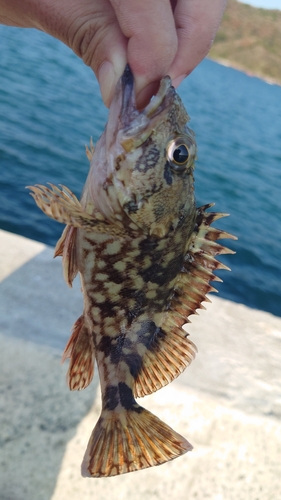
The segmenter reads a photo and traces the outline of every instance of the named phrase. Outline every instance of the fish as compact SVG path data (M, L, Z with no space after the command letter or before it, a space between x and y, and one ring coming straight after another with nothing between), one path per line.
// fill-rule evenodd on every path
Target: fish
M194 169L197 149L194 132L188 127L189 116L169 77L162 78L158 91L143 110L137 110L132 70L127 65L117 86L109 112L108 124L95 147L91 141L86 153L90 161L90 169L80 200L64 185L56 186L52 184L29 186L31 194L39 208L48 216L66 225L55 249L55 256L62 256L63 274L69 287L79 272L84 302L83 312L75 323L63 355L63 361L69 357L68 382L70 390L81 390L89 385L93 377L96 361L101 386L102 410L89 441L82 465L82 475L86 477L106 477L130 472L161 464L180 456L191 450L192 446L187 440L137 402L137 398L153 393L173 381L194 359L197 349L183 327L208 298L206 294L215 290L209 281L222 281L214 274L217 269L229 269L215 258L219 255L234 252L218 243L221 238L234 238L230 233L211 227L212 223L226 214L207 211L213 204L196 207L194 188Z

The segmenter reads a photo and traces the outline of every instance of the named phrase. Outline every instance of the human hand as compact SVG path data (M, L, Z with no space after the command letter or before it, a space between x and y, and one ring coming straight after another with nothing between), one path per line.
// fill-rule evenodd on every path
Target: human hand
M61 40L73 50L95 73L99 82L103 99L108 107L114 94L115 87L128 61L135 77L138 104L141 108L156 91L160 79L168 73L171 77L175 87L200 63L210 48L222 16L226 0L148 0L0 0L0 22L10 25L24 27L35 27Z
M135 78L137 98L139 106L145 105L158 87L159 81L164 75L171 75L174 87L178 87L182 80L200 63L210 50L221 20L226 4L226 0L152 0L110 0L121 30L126 37L125 46L125 54L123 49L123 60L129 63ZM121 68L116 65L118 77L110 91L105 84L104 88L112 98L115 86L123 71L124 63ZM99 80L102 92L103 84L107 79L106 72ZM110 52L110 46L106 49Z

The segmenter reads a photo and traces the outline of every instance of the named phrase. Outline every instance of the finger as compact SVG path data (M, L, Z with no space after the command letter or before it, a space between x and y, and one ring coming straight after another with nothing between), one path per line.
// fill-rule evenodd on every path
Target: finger
M83 0L83 17L80 12L81 2L77 4L77 17L74 16L75 12L72 12L72 17L75 19L70 32L74 34L68 44L78 56L82 58L85 63L92 68L98 79L104 103L109 106L115 90L116 85L124 70L127 60L126 52L127 50L127 40L120 28L115 14L109 0L98 1L88 0Z
M168 69L171 65L177 50L177 37L171 5L169 0L110 0L114 9L121 29L128 41L127 58L135 77L136 92L138 96L138 104L140 105L151 96L160 79L167 74Z
M173 81L174 86L177 87L180 83L203 59L207 54L211 46L220 23L224 10L226 4L226 0L189 0L179 0L176 5L174 13L178 40L178 50L175 58L169 70L169 74Z

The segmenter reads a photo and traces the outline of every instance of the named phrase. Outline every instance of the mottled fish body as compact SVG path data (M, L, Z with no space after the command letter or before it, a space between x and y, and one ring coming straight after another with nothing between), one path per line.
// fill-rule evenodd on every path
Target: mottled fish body
M76 274L80 274L84 299L84 311L73 327L72 335L66 347L63 359L70 358L68 381L71 390L84 388L92 381L95 359L98 366L102 396L102 412L91 436L82 466L82 475L95 477L110 476L161 464L191 450L192 446L181 436L137 403L135 398L154 392L169 383L185 369L195 356L196 347L188 338L183 326L213 288L209 283L215 279L214 270L225 267L215 259L215 255L232 252L219 244L215 240L232 236L224 232L210 227L211 222L225 215L205 211L212 205L199 208L195 206L193 173L196 148L194 133L187 127L188 115L168 76L162 79L158 93L143 111L137 111L134 99L134 80L128 65L117 87L110 111L108 124L95 149L86 150L91 163L89 173L80 202L67 188L36 186L31 188L36 203L47 215L67 225L56 247L55 255L63 257L64 276L70 287Z

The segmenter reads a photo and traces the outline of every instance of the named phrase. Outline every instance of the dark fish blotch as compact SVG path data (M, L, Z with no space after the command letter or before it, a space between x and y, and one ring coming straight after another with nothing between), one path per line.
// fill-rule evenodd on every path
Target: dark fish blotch
M136 213L139 209L139 207L137 203L132 200L131 200L125 204L124 205L124 210L130 214L132 213Z
M113 302L108 299L107 299L103 302L98 304L101 314L103 318L110 317L114 317L116 314L116 310L115 312L114 307L118 304L114 302Z
M157 247L159 243L159 240L155 238L146 238L140 242L139 247L141 254L151 254Z
M126 317L128 322L128 326L130 326L136 317L137 317L142 313L144 308L147 304L148 300L145 294L142 290L137 290L136 288L124 287L119 292L122 297L127 300L128 299L134 299L134 305L130 308L126 308Z
M134 168L142 172L146 172L150 169L155 167L159 160L160 154L160 152L158 148L154 146L148 148L150 141L151 143L151 138L147 138L149 139L143 144L144 152L137 161Z
M97 347L98 350L104 353L105 357L107 357L110 355L112 347L112 337L111 337L104 335L101 339Z
M118 397L118 390L117 386L113 386L109 385L111 386L107 386L105 391L104 398L104 409L110 410L114 410L117 406L119 402Z
M123 347L130 348L132 344L131 340L125 338L125 334L124 334L113 337L105 335L103 335L97 347L97 349L105 354L105 357L109 356L112 352L121 353Z
M150 346L150 350L156 350L159 345L159 341L160 341L166 337L166 333L164 331L161 327L158 327L156 331L153 339Z
M118 364L120 360L121 356L120 350L119 352L118 349L114 348L114 350L113 348L110 354L110 360L112 364Z
M124 357L125 361L127 364L129 368L131 375L135 378L136 378L141 369L142 365L142 360L141 356L136 353L131 353L125 356Z
M122 297L126 299L130 298L135 297L135 295L138 291L137 289L132 287L128 287L124 286L125 287L122 287L119 293Z
M156 283L161 286L166 284L170 282L177 276L180 271L182 267L184 257L182 253L171 259L171 260L163 266L156 262L151 264L148 268L141 271L140 273L145 282L149 282L150 281Z
M142 343L147 349L152 350L154 349L157 344L157 341L166 336L166 335L162 328L156 326L155 322L149 320L143 322L140 329L139 329L137 333L138 337L138 341Z
M121 359L122 358L126 359L126 355L124 355L123 350L124 349L131 349L132 347L132 342L130 339L126 338L125 334L121 334L116 337L112 338L111 339L110 351L109 351L111 363L116 364L118 364Z
M173 181L170 165L168 161L167 161L164 168L164 177L168 185L171 185Z
M140 271L140 274L146 283L150 281L159 285L164 285L167 281L167 272L169 271L162 266L157 263L153 263L148 268L143 270L144 271Z
M124 282L124 275L120 272L116 270L115 269L111 276L111 281L116 284L120 284ZM120 255L118 255L115 261L120 260Z
M138 310L134 308L135 309L129 310L128 310L126 315L127 317L128 325L129 327L136 318L137 318L138 314Z
M153 339L157 329L155 322L150 320L147 320L142 322L140 329L137 331L138 341L142 343L145 347L149 349L151 344L152 340Z
M140 290L133 294L133 298L135 299L135 303L134 307L128 310L127 316L129 325L131 324L134 319L140 315L143 311L148 302L148 301L144 292Z
M163 257L163 251L161 250L155 250L152 255L151 258L152 256L152 262L154 263L158 263Z
M131 410L135 411L139 413L142 411L142 408L137 405L135 399L134 399L132 390L127 384L123 382L119 382L118 385L120 401L121 405L127 410Z
M142 358L137 353L131 352L128 354L124 354L124 349L132 350L132 342L130 339L126 338L124 334L115 337L103 336L99 344L98 345L98 349L104 353L105 357L110 356L110 362L116 366L121 360L124 360L128 366L131 374L135 379L140 370L142 365Z
M131 341L129 339L125 339L125 335L123 334L112 339L110 358L111 363L116 364L118 364L120 360L122 355L122 351L123 347L128 347L128 349L131 345Z
M168 280L170 281L176 277L180 271L184 260L184 256L183 253L181 253L177 255L177 256L170 260L170 261L167 267Z

